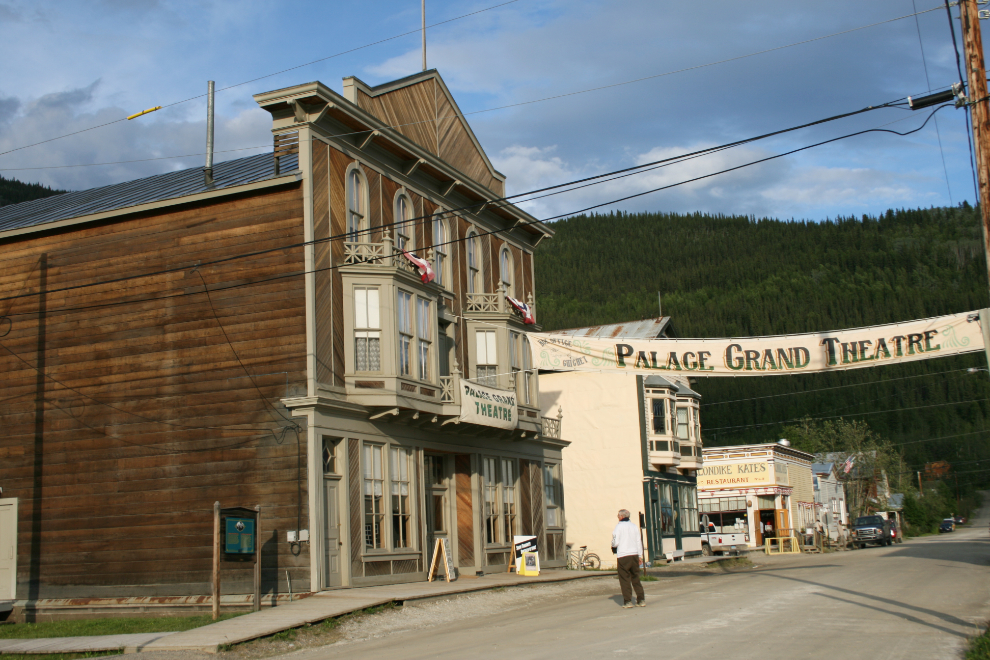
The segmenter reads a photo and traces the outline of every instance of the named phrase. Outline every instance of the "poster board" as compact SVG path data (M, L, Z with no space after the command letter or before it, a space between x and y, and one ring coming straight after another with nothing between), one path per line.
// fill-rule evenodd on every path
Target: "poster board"
M438 538L435 543L433 556L428 574L428 581L431 583L436 576L440 563L440 557L442 552L444 571L445 569L445 581L450 582L456 580L456 576L453 558L450 548L450 542L448 538Z
M521 559L521 566L520 575L527 576L538 576L540 572L539 552L523 552Z
M507 572L511 572L512 568L515 568L517 573L521 572L522 562L522 556L524 552L538 552L538 536L527 536L513 536L513 557Z

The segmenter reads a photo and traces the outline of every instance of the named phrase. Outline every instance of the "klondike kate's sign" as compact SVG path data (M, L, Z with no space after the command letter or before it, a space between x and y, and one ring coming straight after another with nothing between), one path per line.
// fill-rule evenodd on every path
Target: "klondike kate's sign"
M765 337L714 339L662 339L590 338L534 332L529 335L534 365L540 369L559 371L622 371L646 374L678 372L699 376L757 376L832 371L875 366L947 356L984 350L984 342L978 312L957 314L894 324L839 331Z

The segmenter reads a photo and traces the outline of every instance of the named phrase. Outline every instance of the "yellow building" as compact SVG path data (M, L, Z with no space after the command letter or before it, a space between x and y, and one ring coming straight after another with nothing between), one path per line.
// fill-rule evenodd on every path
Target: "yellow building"
M764 536L797 535L799 531L813 526L816 519L814 492L811 466L814 456L781 443L703 448L703 466L697 473L699 515L707 515L720 531L727 533L743 531L749 534L750 544L755 547L762 546Z

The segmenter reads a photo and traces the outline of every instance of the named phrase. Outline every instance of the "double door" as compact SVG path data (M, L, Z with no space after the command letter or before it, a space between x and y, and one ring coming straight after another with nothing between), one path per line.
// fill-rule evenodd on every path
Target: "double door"
M451 540L450 529L449 499L450 467L448 463L450 459L446 455L425 453L424 458L424 493L426 541L426 567L431 566L437 539L443 539Z

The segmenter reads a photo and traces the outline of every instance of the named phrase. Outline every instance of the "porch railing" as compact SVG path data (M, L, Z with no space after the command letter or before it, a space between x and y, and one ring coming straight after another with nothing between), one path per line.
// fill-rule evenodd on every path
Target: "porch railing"
M496 293L467 293L467 311L472 312L499 312L504 311L502 295Z
M561 439L561 430L562 420L559 418L542 417L542 436L550 438L557 439Z

